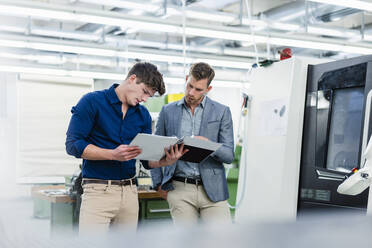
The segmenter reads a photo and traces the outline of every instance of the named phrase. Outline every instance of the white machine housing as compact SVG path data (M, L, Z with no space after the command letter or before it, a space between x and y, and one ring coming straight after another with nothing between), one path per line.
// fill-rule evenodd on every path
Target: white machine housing
M296 219L299 182L302 136L308 64L318 64L320 60L293 57L273 64L267 67L263 67L252 70L250 78L251 85L248 92L252 99L245 119L243 145L237 196L236 222L249 221L287 221Z

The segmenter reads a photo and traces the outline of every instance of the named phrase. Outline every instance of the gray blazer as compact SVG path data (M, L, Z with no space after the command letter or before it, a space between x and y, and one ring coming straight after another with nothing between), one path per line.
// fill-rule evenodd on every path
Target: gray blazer
M234 158L234 154L233 150L234 146L233 129L232 119L230 109L226 106L214 101L207 97L204 108L199 135L207 138L212 141L223 144L218 150L205 159L199 164L200 172L204 188L211 201L216 202L226 200L229 196L223 163L231 163ZM174 136L180 137L180 132L182 112L182 105L177 102L173 102L164 106L161 111L157 122L155 135ZM176 164L160 168L151 169L151 173L154 189L161 185L163 190L174 190L171 180L175 171Z

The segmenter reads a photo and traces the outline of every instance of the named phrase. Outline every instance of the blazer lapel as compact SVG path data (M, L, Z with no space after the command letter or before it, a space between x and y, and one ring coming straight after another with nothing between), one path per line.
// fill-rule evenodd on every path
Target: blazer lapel
M171 113L173 118L172 124L173 126L173 132L179 139L180 137L180 130L182 114L182 104L178 104L178 102L175 106L174 112Z
M202 117L201 124L199 134L201 136L205 136L207 131L207 126L208 122L211 118L213 113L212 108L213 103L210 100L206 95L205 107L204 105L203 115Z

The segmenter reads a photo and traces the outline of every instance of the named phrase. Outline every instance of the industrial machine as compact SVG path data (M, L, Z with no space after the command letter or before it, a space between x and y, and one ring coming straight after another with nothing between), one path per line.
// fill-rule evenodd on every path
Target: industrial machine
M270 66L252 69L249 79L250 87L245 90L250 100L248 104L244 124L245 135L243 139L237 197L237 208L235 214L235 221L262 221L289 220L296 219L300 165L303 121L305 102L307 67L309 63L316 63L317 61L292 57L275 63Z
M366 106L370 106L371 102L366 102L367 95L372 86L372 56L365 56L345 60L325 63L315 59L293 57L273 64L269 66L252 70L250 77L251 87L245 91L251 99L245 123L245 138L244 136L237 197L238 206L235 218L237 222L248 220L267 221L293 221L304 214L316 211L333 211L341 209L351 212L366 212L369 191L354 196L337 193L337 188L354 169L363 167L361 156L371 133L369 122L370 117L364 119Z
M310 211L321 211L326 210L339 211L343 210L348 211L365 212L367 207L368 190L358 195L344 195L337 192L338 187L353 168L359 169L363 167L364 160L361 159L362 151L371 132L371 127L369 127L370 115L365 112L367 106L371 104L370 99L367 103L367 96L372 88L372 56L364 56L356 58L315 65L309 65L308 72L302 151L299 199L298 209L300 214ZM369 117L365 120L364 116Z

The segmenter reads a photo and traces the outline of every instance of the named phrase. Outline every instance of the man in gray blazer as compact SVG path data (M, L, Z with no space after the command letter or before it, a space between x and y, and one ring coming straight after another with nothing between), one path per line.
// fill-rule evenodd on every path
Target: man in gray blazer
M184 137L182 136L193 136L200 139L208 140L223 144L218 150L199 163L192 163L179 160L173 165L162 168L151 169L151 173L154 187L168 201L174 223L198 223L200 218L202 222L207 223L216 221L231 222L230 212L226 201L229 196L223 163L231 163L234 157L233 148L233 127L231 113L228 107L210 99L206 95L212 88L210 84L215 74L213 69L207 63L196 63L191 66L186 82L185 97L179 101L171 103L163 107L160 113L156 128L156 135Z

